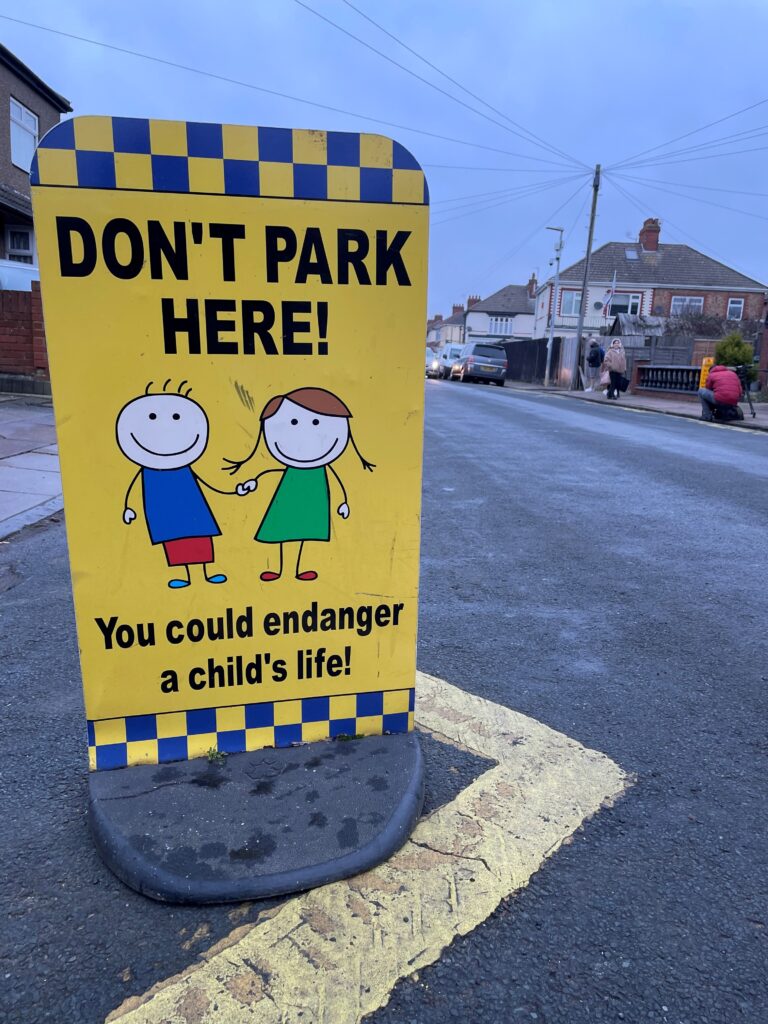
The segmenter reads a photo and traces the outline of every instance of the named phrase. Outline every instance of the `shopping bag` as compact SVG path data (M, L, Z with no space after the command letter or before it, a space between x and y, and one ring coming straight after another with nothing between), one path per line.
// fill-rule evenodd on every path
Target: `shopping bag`
M599 382L601 386L607 386L610 382L610 375L609 371L605 371L601 374Z

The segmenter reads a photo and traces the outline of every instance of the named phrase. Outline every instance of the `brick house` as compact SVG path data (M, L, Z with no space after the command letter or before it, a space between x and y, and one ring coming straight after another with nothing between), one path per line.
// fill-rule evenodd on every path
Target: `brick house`
M0 44L0 390L43 390L23 378L36 377L46 380L48 375L29 182L30 163L39 139L72 109L68 101L56 92L6 48Z
M661 226L657 218L647 218L635 242L609 242L592 252L584 322L585 332L609 331L617 314L672 318L689 315L711 317L726 321L729 329L738 330L741 325L763 320L767 286L685 244L660 243ZM552 321L555 335L563 339L562 367L574 366L574 348L582 296L584 259L561 271L558 293L554 295L554 283L551 278L537 290L534 338L546 338ZM606 305L615 273L616 292Z

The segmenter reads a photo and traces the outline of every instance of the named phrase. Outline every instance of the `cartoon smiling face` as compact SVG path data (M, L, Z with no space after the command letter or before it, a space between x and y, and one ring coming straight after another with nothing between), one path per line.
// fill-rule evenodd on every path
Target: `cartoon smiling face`
M178 469L190 465L202 455L207 445L209 430L208 421L204 411L193 399L177 394L149 394L136 398L125 405L119 414L116 425L116 434L119 447L129 460L142 467L160 470Z
M279 462L290 467L308 469L326 465L336 460L344 452L349 440L349 420L344 416L327 415L309 410L285 397L276 412L263 421L265 442L271 455Z

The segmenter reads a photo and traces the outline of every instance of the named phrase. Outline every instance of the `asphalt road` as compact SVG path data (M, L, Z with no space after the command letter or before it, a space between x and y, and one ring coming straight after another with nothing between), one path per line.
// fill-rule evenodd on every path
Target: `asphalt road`
M697 1024L764 1021L768 1004L768 858L765 847L768 755L766 681L768 436L655 414L478 386L437 382L428 386L419 667L537 718L613 758L638 779L624 800L595 818L511 900L415 983L401 984L375 1024L453 1020Z
M396 986L390 1004L372 1016L373 1024L505 1021L706 1024L759 1023L768 1004L766 806L766 662L764 632L768 583L765 532L768 436L571 400L447 382L428 382L419 667L483 696L524 712L606 753L638 779L618 806L603 811L474 933L454 943L435 966ZM0 1021L95 1023L126 997L179 970L237 925L254 919L263 904L228 908L168 908L147 902L121 886L97 860L84 826L85 788L80 700L62 523L27 529L0 549L0 624L4 654L0 677L1 898L8 915L0 924ZM432 806L447 799L485 766L438 744L426 754ZM41 742L48 752L45 771L39 772Z

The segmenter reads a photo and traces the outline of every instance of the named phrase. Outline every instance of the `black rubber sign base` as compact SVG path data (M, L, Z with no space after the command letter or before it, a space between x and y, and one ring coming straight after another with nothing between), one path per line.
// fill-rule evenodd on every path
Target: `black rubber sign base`
M121 880L145 895L158 900L179 903L233 902L301 891L365 871L385 860L405 842L418 820L424 797L423 761L416 733L319 742L301 746L229 755L217 764L203 758L160 766L142 765L90 774L90 822L96 845L105 862Z

